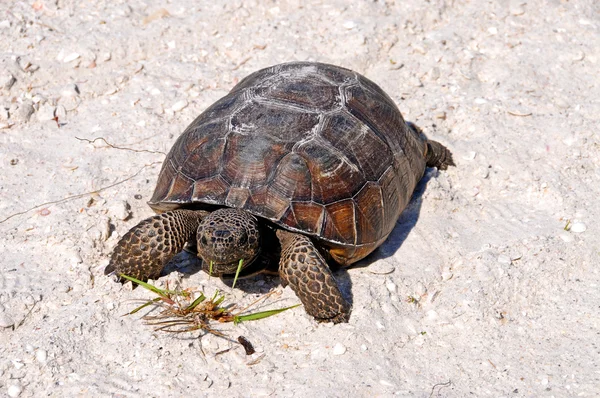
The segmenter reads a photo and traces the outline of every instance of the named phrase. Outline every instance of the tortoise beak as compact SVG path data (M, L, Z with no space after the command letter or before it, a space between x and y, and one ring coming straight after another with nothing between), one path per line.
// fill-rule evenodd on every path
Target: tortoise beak
M235 274L238 269L240 265L239 261L233 263L231 262L221 262L213 260L211 265L211 260L203 258L201 256L197 256L203 260L202 269L210 275L215 276L221 276L225 274ZM257 255L251 259L242 261L241 269L244 269L254 262L254 261L258 256L258 252Z

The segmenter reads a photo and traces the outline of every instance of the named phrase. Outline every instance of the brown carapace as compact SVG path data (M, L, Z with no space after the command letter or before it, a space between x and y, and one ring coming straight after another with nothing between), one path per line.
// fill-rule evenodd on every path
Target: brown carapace
M444 170L453 163L450 151L437 142L429 140L415 127L406 123L393 101L373 82L351 70L321 63L293 62L267 68L251 74L194 120L175 143L164 162L150 206L161 215L143 221L126 234L116 247L106 273L129 274L140 279L156 278L168 260L189 241L195 241L199 257L218 266L217 274L230 273L243 258L245 267L265 255L266 239L279 240L279 244L267 246L280 248L279 273L284 284L289 284L303 303L307 312L320 321L347 322L351 310L327 264L327 260L347 266L365 257L386 240L428 166ZM213 229L203 220L216 210L223 222ZM167 239L170 245L159 245Z

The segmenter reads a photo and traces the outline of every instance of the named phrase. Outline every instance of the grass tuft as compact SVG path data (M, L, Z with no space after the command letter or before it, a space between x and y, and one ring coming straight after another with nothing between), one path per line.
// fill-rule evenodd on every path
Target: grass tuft
M299 306L301 304L278 309L247 313L250 308L273 294L274 292L267 293L246 307L234 313L237 306L233 304L224 305L225 295L217 290L211 298L207 298L202 291L196 296L191 291L179 289L174 290L162 289L127 275L121 274L120 276L135 283L158 296L151 299L125 315L134 314L151 305L161 311L156 315L146 315L142 317L146 324L153 326L155 331L161 331L175 333L183 333L199 330L219 336L227 337L212 326L216 323L223 323L232 322L237 325L242 322L260 320Z

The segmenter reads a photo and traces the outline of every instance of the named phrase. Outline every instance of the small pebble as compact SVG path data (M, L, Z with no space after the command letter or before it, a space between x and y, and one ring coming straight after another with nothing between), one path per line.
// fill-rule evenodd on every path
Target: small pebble
M110 220L108 217L101 217L98 221L98 229L100 232L100 238L104 241L105 241L109 238L111 233L110 230L111 229Z
M0 316L0 327L2 328L6 328L11 327L14 325L14 321L9 315L5 313L1 313Z
M511 260L509 256L502 254L500 256L499 254L497 261L501 264L509 265L511 264Z
M570 231L571 231L575 233L580 233L585 232L587 228L585 224L581 222L576 222L571 226Z
M36 360L40 363L45 363L47 359L47 353L45 350L39 349L38 349L35 354Z
M72 250L67 249L68 251L66 252L70 252L69 259L71 263L75 264L79 264L83 263L83 260L80 253L78 249L70 251Z
M424 55L428 52L427 51L424 47L417 44L411 44L411 46L415 51L416 52L420 54Z
M79 58L81 56L77 53L72 53L67 55L66 55L63 60L64 63L68 63L73 61Z
M111 60L112 56L111 52L104 52L106 53L102 53L98 58L99 61L102 62L106 62Z
M67 118L66 117L67 112L64 106L60 105L59 104L56 108L55 113L55 117L58 117L59 119L59 120Z
M130 205L125 201L117 201L110 204L108 211L110 216L116 218L120 220L126 220L131 215L130 209Z
M386 285L386 287L390 293L395 293L396 291L396 285L392 282L388 282Z
M25 366L23 362L20 361L22 360L14 359L16 360L12 360L12 363L15 368L16 369L18 370L24 367Z
M159 104L153 108L153 110L157 115L161 115L165 113L163 105Z
M567 243L572 242L574 239L572 235L566 232L563 232L559 235L562 240Z
M478 168L478 172L479 177L485 179L489 177L489 167L483 167L483 166Z
M69 84L68 84L61 89L61 95L64 97L73 97L79 95L80 93L79 89L77 85L73 83Z
M11 86L12 87L16 81L16 79L10 72L6 71L0 75L0 88L2 88L6 90L10 90Z
M20 68L24 71L27 72L32 66L31 62L27 59L23 57L18 57L17 59L17 63Z
M429 78L434 81L439 79L441 75L441 73L439 67L433 67L429 72Z
M118 92L118 88L114 87L109 89L102 94L105 96L107 96L112 95Z
M418 282L415 287L415 294L422 297L423 296L426 294L427 294L427 289L423 283L419 282Z
M510 8L510 13L515 16L523 15L525 12L525 10L523 6L524 3L518 2L520 3L513 3Z
M383 275L392 273L395 269L395 267L388 263L383 261L378 261L369 266L368 269L372 274Z
M9 112L13 121L19 121L24 122L29 120L34 111L33 105L32 101L24 101L23 103L18 105L14 110ZM11 105L11 110L13 109Z
M469 151L469 152L461 157L465 160L474 160L477 154L477 152L473 151Z
M569 102L563 98L557 97L555 97L554 100L554 104L558 107L564 109L566 109L570 107L571 106Z
M56 107L50 104L46 103L40 107L37 113L37 117L38 121L46 121L53 120L55 116Z
M574 57L571 59L575 62L582 61L585 57L585 53L581 51L578 51Z
M35 94L31 99L34 104L42 104L47 102L48 101L46 97L42 96L43 95Z
M340 343L336 343L333 349L333 354L336 355L343 355L346 351L347 350L345 346Z
M172 105L171 109L175 112L181 111L182 110L188 106L188 101L186 100L181 100Z
M426 313L426 320L431 322L437 320L439 317L436 311L432 310L431 310Z
M18 384L13 384L8 387L7 392L9 397L17 397L21 394L22 390L22 387Z
M322 350L318 349L314 349L316 350L311 351L310 356L311 360L316 361L324 361L326 358L326 353Z
M443 282L444 281L450 280L453 276L453 274L451 270L447 268L443 270L441 274Z
M477 264L475 268L477 274L481 280L485 281L492 280L493 276L490 271L490 268L488 267L484 264Z
M382 379L382 380L379 381L381 385L389 387L394 387L394 384L393 384L388 381Z
M354 21L348 20L343 23L343 27L346 29L350 30L355 28L356 27L356 23Z

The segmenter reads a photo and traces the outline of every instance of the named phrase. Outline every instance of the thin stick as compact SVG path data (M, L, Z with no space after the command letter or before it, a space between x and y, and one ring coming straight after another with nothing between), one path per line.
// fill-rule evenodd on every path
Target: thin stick
M124 179L109 185L96 190L83 193L71 196L61 199L47 202L37 205L26 210L14 213L5 218L0 220L0 224L5 222L14 217L25 214L32 211L42 207L62 203L73 200L93 194L95 194L106 190L128 181L134 178L138 175L145 169L156 164L163 163L158 161L145 165L139 170L134 174Z
M122 150L127 150L133 152L139 153L143 153L162 154L163 156L167 156L164 152L160 151L145 150L141 150L125 147L120 147L112 144L108 142L105 138L101 137L98 137L92 140L91 140L84 138L74 137L75 139L86 142L92 144L99 140L103 141L105 144L112 148Z

